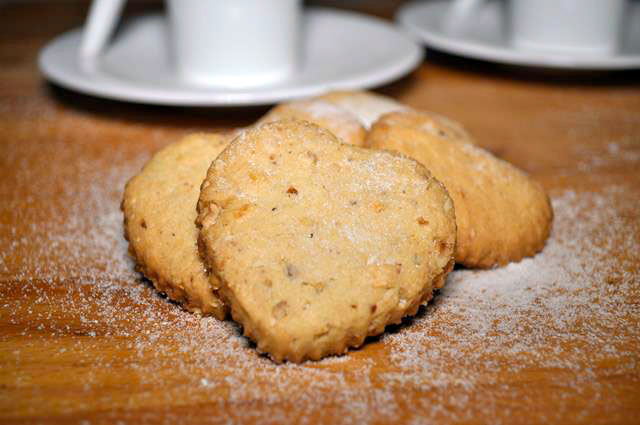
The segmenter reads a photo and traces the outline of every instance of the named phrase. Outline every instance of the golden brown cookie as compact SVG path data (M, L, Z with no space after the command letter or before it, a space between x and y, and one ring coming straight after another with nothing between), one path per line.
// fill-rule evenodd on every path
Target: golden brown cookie
M129 251L136 261L137 267L154 285L157 289L184 306L187 310L198 313L210 314L222 320L226 314L226 308L216 294L217 282L214 276L209 280L197 249L196 208L201 183L211 163L227 144L228 139L225 135L209 134L194 134L166 147L154 155L141 171L127 183L122 204L125 221L125 234L129 242Z
M415 314L420 304L431 298L433 289L443 286L446 274L452 269L455 240L455 218L452 201L441 183L416 161L395 153L363 149L340 143L331 133L311 123L291 120L274 122L248 131L236 139L211 165L198 202L201 250L212 271L221 280L220 294L230 307L233 318L242 324L245 334L257 342L258 349L269 354L275 361L315 359L361 345L366 336L380 334L387 324L399 322L403 316Z
M366 132L358 118L348 111L332 103L319 99L311 99L307 100L295 101L279 104L273 108L255 124L259 125L283 119L295 119L308 121L328 130L345 143L357 146L363 145Z
M443 182L454 202L458 229L456 256L456 262L469 267L485 268L520 260L541 250L549 234L553 215L548 196L540 185L512 165L475 146L459 131L459 127L437 115L424 112L397 112L384 115L374 124L367 137L366 146L377 149L387 149L403 153L418 160L430 170L436 178Z
M375 121L382 115L390 112L408 110L408 107L396 101L389 97L366 91L333 91L319 97L320 99L333 104L349 112L358 118L363 126L368 130Z

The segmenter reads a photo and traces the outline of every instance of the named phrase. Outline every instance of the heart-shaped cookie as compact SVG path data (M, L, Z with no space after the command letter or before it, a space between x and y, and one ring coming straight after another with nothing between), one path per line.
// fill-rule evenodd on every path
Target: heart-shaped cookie
M433 290L442 286L446 275L452 269L456 227L452 201L443 186L420 163L399 154L364 149L341 143L328 131L305 121L278 121L244 132L213 162L203 183L198 204L201 251L211 270L220 280L220 295L230 307L233 318L243 326L245 334L255 341L259 350L268 353L275 361L315 359L361 345L367 336L381 333L387 324L399 322L404 315L415 314L420 304L431 298Z
M124 213L125 235L129 242L129 251L136 261L136 267L153 283L156 288L184 306L188 311L225 318L227 309L215 293L218 283L214 276L209 280L197 249L196 208L202 182L212 161L222 151L229 141L228 136L217 134L193 134L164 148L153 156L140 172L127 183L121 207Z
M507 162L472 144L470 138L460 125L438 115L426 112L407 111L385 114L373 125L366 139L366 147L396 151L416 159L429 169L437 179L443 182L454 202L458 229L456 256L456 261L468 267L485 268L520 260L524 257L532 255L542 249L549 234L553 215L549 200L543 188L523 172Z

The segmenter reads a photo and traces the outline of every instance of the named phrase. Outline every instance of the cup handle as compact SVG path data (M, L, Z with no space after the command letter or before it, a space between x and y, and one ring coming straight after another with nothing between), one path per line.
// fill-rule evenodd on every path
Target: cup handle
M459 35L464 29L471 15L480 5L487 0L453 0L443 20L443 30L450 35Z
M120 16L125 0L93 0L90 7L83 31L81 44L79 50L79 55L81 60L93 59L101 53L104 48L114 29Z

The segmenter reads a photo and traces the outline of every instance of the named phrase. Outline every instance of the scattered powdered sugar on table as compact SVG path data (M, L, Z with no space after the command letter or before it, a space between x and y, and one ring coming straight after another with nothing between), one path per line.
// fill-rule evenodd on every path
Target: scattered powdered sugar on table
M491 270L456 270L450 276L445 286L430 307L430 312L414 326L408 327L399 334L384 337L395 349L393 353L398 359L416 366L430 367L429 362L411 356L411 350L438 338L428 338L429 331L444 332L443 325L451 328L448 337L451 355L456 357L455 344L478 344L484 346L480 356L490 352L529 353L548 345L548 337L569 338L578 322L587 318L593 323L587 326L583 342L596 345L601 352L599 330L603 327L625 328L627 315L639 312L637 306L628 304L627 296L640 286L638 270L631 270L630 258L626 254L637 253L640 249L638 234L630 231L623 223L613 204L613 198L624 189L613 187L605 195L567 191L553 200L555 219L552 234L543 252L534 257ZM568 363L552 365L560 367L581 367L572 360ZM592 360L601 353L585 352ZM526 362L511 365L515 368L527 367ZM456 318L439 322L439 316ZM609 354L617 352L609 346Z
M126 181L123 176L129 175L138 170L127 167L113 167L109 173L100 177L100 182L94 186L63 185L58 190L56 202L61 205L50 205L48 193L33 201L43 219L39 225L18 231L22 236L1 245L6 248L0 255L0 277L4 274L21 278L41 278L45 279L60 275L79 278L85 281L93 279L132 279L136 277L127 253L127 246L122 236L122 215L114 198ZM90 175L92 171L81 162L77 163L77 172L85 176ZM22 259L19 263L10 264L18 258ZM13 212L22 213L17 207ZM66 261L55 261L63 257ZM8 199L9 209L12 200ZM38 249L33 250L34 244Z
M626 188L612 187L599 193L565 191L554 196L555 227L544 251L536 256L502 268L481 271L455 270L444 288L418 315L347 355L299 365L276 365L256 352L234 323L191 315L158 294L134 272L122 234L122 217L118 205L124 181L139 168L141 160L111 169L110 173L93 175L91 186L69 188L66 218L30 233L40 243L48 245L15 265L10 258L24 246L33 246L33 241L14 241L2 257L0 275L16 277L11 299L3 295L4 303L12 303L9 321L25 336L46 341L50 356L88 365L78 372L84 385L71 401L56 400L55 410L80 413L112 376L126 377L126 391L112 391L105 401L101 419L126 419L129 406L153 406L156 410L177 400L200 401L214 410L223 405L231 420L275 423L286 419L301 422L321 421L328 407L345 423L370 423L402 419L424 423L447 418L465 422L481 411L506 415L490 394L508 394L509 383L500 381L511 374L537 369L558 369L558 386L580 392L581 385L593 379L593 367L610 358L624 359L616 364L619 373L637 370L640 331L638 324L639 273L630 260L640 252L639 225L633 218L640 202L619 202ZM29 381L27 364L40 346L33 340L15 353L12 373L18 386ZM47 403L46 392L33 387L30 397L19 403ZM187 410L175 417L168 410L163 421L177 421L199 413ZM50 250L59 250L68 263L49 258ZM148 388L162 387L164 400ZM623 345L621 335L636 343ZM408 398L417 392L426 395L422 398ZM202 419L216 424L213 415ZM93 166L82 171L90 175ZM595 390L606 391L602 383Z

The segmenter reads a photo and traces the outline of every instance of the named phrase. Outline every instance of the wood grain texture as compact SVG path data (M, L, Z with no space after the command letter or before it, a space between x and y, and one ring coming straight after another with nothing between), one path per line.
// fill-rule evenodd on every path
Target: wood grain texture
M120 103L79 95L44 83L36 68L37 52L52 36L81 24L87 2L43 3L0 5L0 423L8 423L390 423L639 423L640 411L640 78L637 72L563 74L519 69L460 59L433 52L414 74L379 91L414 107L432 110L461 121L484 147L530 173L551 193L556 214L553 238L540 256L508 268L479 273L457 269L442 293L417 316L347 355L318 362L279 366L257 355L234 324L194 317L155 292L133 269L123 237L119 205L124 184L156 150L190 132L223 130L253 123L267 108L234 109L157 107ZM135 3L127 13L143 12L149 5ZM372 10L380 16L390 16L392 8Z

